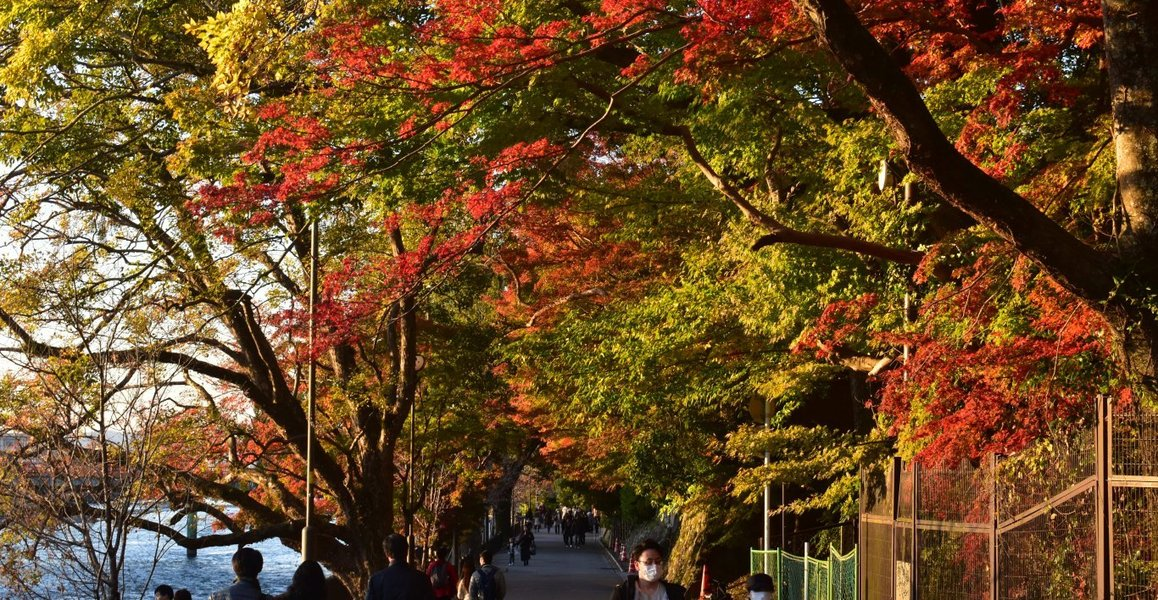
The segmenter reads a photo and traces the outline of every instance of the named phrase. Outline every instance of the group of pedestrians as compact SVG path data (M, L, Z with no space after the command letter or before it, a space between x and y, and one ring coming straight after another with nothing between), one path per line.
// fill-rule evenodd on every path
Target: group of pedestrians
M327 580L321 566L317 561L309 560L303 561L295 571L290 585L285 592L277 595L263 593L258 577L265 563L260 552L254 548L243 547L233 554L231 562L236 578L232 586L213 592L208 596L209 600L326 600ZM156 587L154 591L154 600L192 600L192 593L187 589L174 590L172 586L165 584Z
M460 574L448 560L449 549L441 547L423 571L413 567L407 561L409 547L406 538L398 534L391 534L384 543L388 565L371 576L364 600L504 600L508 591L504 572L493 564L493 553L489 550L480 551L477 569L467 560ZM236 579L233 585L210 595L208 600L327 600L326 578L320 564L311 560L303 561L295 572L291 584L284 594L271 596L262 592L258 577L263 565L262 554L253 548L241 548L233 555L232 564ZM610 600L679 600L700 598L699 592L689 593L687 589L666 579L666 559L662 548L656 541L648 539L636 545L631 554L632 571L625 580L614 588ZM767 600L773 587L771 577L758 573L748 580L749 600ZM187 589L175 590L167 584L155 589L155 600L193 600ZM528 526L520 536L519 548L524 564L529 564L529 553L523 553L523 540L528 540L528 551L535 538Z
M586 534L593 531L592 517L586 511L569 511L564 513L560 521L561 529L565 546L570 548L584 546L586 542Z
M461 576L447 559L450 550L441 547L423 572L412 567L406 561L408 546L405 537L393 533L385 542L388 566L372 576L364 600L504 600L507 589L505 577L502 571L493 564L493 553L489 550L480 551L478 569L469 564L465 564Z
M520 534L511 537L508 544L508 566L515 566L516 555L516 551L524 566L528 566L531 558L537 551L535 538L530 525L527 525Z

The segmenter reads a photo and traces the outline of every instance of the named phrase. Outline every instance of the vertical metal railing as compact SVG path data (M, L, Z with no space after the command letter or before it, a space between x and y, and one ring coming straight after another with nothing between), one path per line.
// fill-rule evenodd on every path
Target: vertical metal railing
M1081 432L1068 432L1043 441L1040 449L1006 457L988 456L980 467L926 469L894 459L882 482L879 469L872 485L864 475L857 544L865 558L856 562L858 596L870 600L986 597L993 600L1021 597L1056 597L1068 576L1073 598L1158 597L1158 493L1158 409L1142 405L1140 400L1116 406L1103 396L1097 401L1096 426ZM973 507L976 514L937 514L953 502ZM945 590L945 584L963 574L967 580L959 589ZM973 555L959 548L972 545Z

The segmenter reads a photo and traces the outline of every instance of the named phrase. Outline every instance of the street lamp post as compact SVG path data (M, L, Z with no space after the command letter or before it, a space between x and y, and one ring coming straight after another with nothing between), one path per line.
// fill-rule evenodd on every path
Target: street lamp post
M317 262L318 248L317 221L316 217L311 221L310 236L309 299L308 332L308 346L309 358L307 370L307 404L306 461L305 476L306 480L305 493L305 516L301 540L301 552L303 562L312 559L311 528L314 509L314 482L312 469L313 460L316 389L316 363L314 355L316 326L315 319L317 295Z

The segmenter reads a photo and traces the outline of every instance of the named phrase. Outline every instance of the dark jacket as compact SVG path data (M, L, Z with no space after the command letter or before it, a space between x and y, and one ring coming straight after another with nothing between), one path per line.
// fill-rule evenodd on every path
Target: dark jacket
M368 585L365 600L434 600L434 595L430 580L424 573L410 567L402 561L395 561L372 576Z
M472 600L482 598L482 576L481 571L486 571L494 579L495 585L495 591L498 599L503 600L506 595L507 589L505 577L502 570L491 564L483 564L472 575L469 585L468 591L468 595Z
M628 575L627 579L615 587L609 600L634 600L636 593L636 585L638 581L638 575L633 573ZM663 581L662 583L665 587L667 595L669 600L684 600L687 595L687 590L681 586L672 582Z

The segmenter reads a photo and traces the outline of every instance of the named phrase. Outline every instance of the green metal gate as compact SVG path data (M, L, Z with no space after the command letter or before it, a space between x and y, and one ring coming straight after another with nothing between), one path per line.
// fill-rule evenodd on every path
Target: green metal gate
M775 600L857 600L857 552L855 548L843 556L834 548L830 547L828 559L819 559L799 556L779 550L750 550L750 572L769 574L777 586Z

